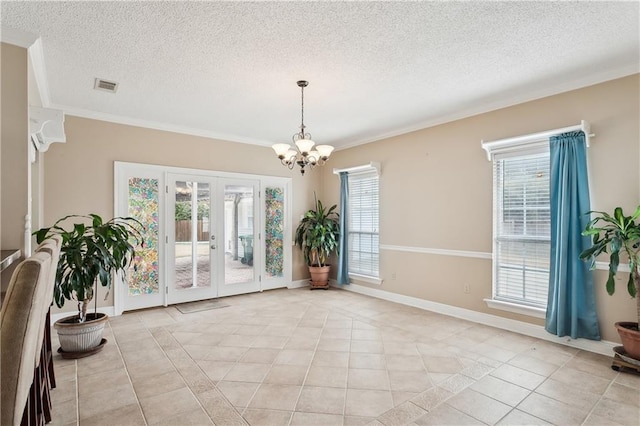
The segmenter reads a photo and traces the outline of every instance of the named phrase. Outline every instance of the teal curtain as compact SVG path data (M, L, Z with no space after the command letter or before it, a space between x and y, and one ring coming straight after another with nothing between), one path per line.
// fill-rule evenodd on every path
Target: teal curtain
M337 281L338 284L349 284L348 263L348 196L349 192L348 187L348 172L340 172L340 226L339 249Z
M585 137L582 131L561 134L550 138L551 253L550 278L546 319L546 330L554 335L600 340L593 284L593 275L587 264L579 259L579 254L591 245L589 238L581 235L589 219L590 206Z

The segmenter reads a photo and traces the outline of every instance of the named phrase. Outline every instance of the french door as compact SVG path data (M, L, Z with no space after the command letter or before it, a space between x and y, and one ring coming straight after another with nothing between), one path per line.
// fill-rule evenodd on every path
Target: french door
M216 259L217 250L216 241L216 212L219 203L215 196L216 180L205 176L174 174L168 174L167 209L167 256L168 260L167 303L171 304L217 297L217 273L218 263Z
M222 249L218 251L218 261L220 265L218 276L218 296L225 296L260 291L260 276L262 252L262 247L259 242L260 238L256 221L259 220L258 185L258 181L250 180L219 178L218 183L218 189L219 199L224 200L223 209L223 218L220 224L222 226L221 239L217 245Z
M168 257L173 264L168 273L168 304L172 304L251 292L260 291L260 275L255 272L260 270L261 248L257 243L259 239L256 223L258 217L258 182L253 180L221 178L186 174L168 174L168 181L168 240Z
M115 290L115 314L128 310L187 302L246 293L287 286L291 281L291 252L285 241L292 240L289 209L289 179L116 162L115 168L116 215L134 217L145 225L145 245L137 251L136 265Z

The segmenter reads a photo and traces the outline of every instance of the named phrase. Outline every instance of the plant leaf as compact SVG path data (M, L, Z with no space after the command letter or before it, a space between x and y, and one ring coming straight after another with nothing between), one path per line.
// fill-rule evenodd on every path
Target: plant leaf
M610 271L609 274L608 279L606 283L606 288L607 292L609 295L613 295L615 291L615 282L614 278L615 274Z
M629 277L627 284L627 288L628 292L631 297L636 297L637 295L637 290L633 280L633 274L631 273L630 272Z

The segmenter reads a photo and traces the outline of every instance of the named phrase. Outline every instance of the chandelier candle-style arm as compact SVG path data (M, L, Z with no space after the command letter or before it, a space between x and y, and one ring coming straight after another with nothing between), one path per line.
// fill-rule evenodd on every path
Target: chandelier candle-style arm
M291 145L282 143L276 144L272 146L277 156L281 161L281 163L291 169L297 163L300 167L301 174L304 175L307 165L310 169L317 165L324 165L335 148L329 145L321 145L315 146L315 142L311 138L311 133L305 133L304 116L304 88L308 86L309 82L301 80L296 83L301 89L301 120L300 131L293 135L292 139L294 144L295 150Z
M315 165L320 161L320 155L318 151L317 150L313 150L308 154L307 158L310 164Z

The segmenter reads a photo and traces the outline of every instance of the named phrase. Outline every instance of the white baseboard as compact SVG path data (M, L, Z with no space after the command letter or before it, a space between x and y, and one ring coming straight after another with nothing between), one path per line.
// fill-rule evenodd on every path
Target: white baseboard
M301 280L293 281L291 283L287 285L287 288L290 289L297 288L308 287L309 285L309 279L305 279Z
M71 316L77 315L77 311L71 311L67 312L63 312L57 313L51 315L51 322L52 324L58 320ZM100 307L96 310L100 313L103 313L109 316L115 316L115 311L114 306L109 306L107 307ZM88 314L95 311L92 309L88 309Z
M596 341L585 339L573 339L569 337L558 337L547 332L543 326L537 325L453 306L395 293L354 284L338 286L334 281L333 285L345 290L378 298L462 319L515 332L548 341L608 356L613 353L613 348L620 345L609 341Z

